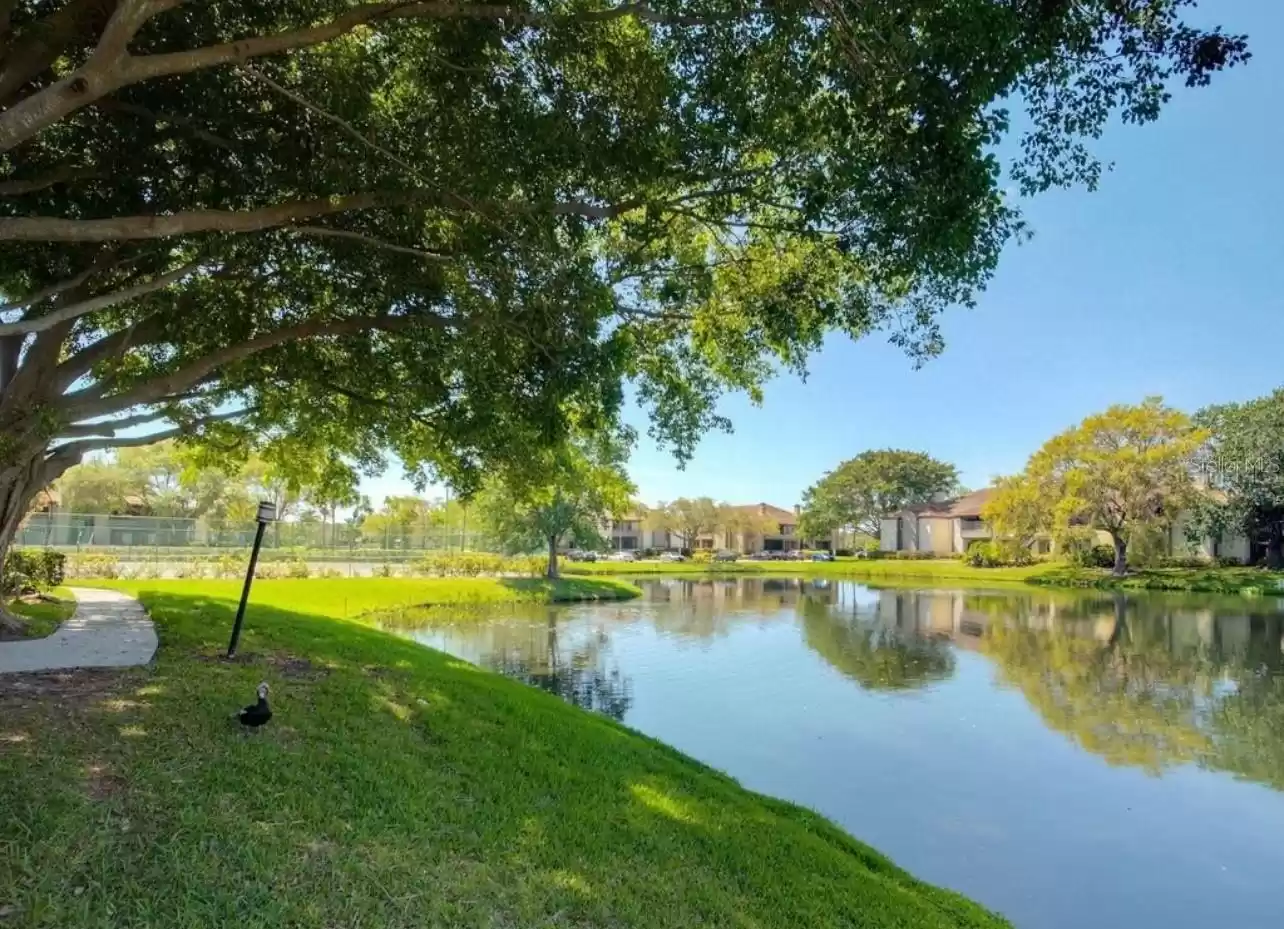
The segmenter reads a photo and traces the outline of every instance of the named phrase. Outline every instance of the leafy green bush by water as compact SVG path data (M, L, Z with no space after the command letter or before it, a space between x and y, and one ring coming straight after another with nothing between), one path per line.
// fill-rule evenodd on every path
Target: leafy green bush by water
M1015 567L1027 566L1034 563L1034 557L1028 550L1021 546L1013 544L1005 544L999 541L974 541L968 548L962 559L968 566L982 568Z

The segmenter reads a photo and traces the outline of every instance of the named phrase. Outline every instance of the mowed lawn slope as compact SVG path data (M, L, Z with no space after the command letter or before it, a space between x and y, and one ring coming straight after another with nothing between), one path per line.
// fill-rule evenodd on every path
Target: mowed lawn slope
M746 791L731 780L643 736L537 691L355 622L329 618L358 602L377 610L374 592L329 588L329 607L302 608L314 582L301 582L288 609L286 583L257 585L240 661L220 660L236 599L207 582L138 582L112 585L138 594L158 623L161 645L154 668L0 681L0 905L13 925L61 927L479 927L696 927L998 927L1006 924L960 896L923 884L816 815ZM276 717L262 732L245 733L228 715L251 698L259 680L269 680Z

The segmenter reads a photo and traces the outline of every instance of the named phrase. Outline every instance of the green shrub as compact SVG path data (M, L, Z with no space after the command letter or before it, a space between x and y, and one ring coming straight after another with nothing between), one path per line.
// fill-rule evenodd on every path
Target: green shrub
M66 559L63 553L52 550L22 550L14 549L7 554L0 577L0 590L7 596L18 594L34 590L48 590L63 583L66 572Z
M414 573L438 577L467 577L511 575L538 576L543 573L546 563L544 556L506 556L483 552L432 552L410 564Z
M905 551L880 551L870 552L868 557L892 560L928 560L951 556L929 551Z
M1079 567L1113 568L1115 559L1113 547L1099 544L1069 553L1069 561Z
M70 555L67 559L67 576L72 578L93 579L117 579L120 574L120 560L115 554L78 552Z
M1080 525L1063 530L1058 536L1058 552L1065 561L1077 567L1090 568L1112 568L1114 564L1114 547L1097 543L1097 533L1093 530Z
M212 576L219 579L241 577L245 574L248 564L248 558L244 555L232 553L224 553L214 557L211 563L211 570Z
M968 547L963 557L963 562L972 567L983 568L1000 567L1004 563L996 544L990 541L974 541Z
M178 563L173 571L173 577L180 579L201 579L204 575L203 567L198 559L190 559Z
M1166 557L1161 559L1157 563L1157 567L1187 569L1206 569L1213 565L1212 559L1202 556L1190 555Z
M1006 543L999 541L978 541L971 542L962 558L965 563L972 567L989 568L1025 566L1034 563L1034 557L1028 549L1016 543Z

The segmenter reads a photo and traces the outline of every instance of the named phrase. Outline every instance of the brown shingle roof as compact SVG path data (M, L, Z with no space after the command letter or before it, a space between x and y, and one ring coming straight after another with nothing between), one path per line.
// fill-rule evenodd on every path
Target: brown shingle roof
M951 502L948 515L960 517L979 517L983 508L996 492L994 488L986 488L960 497Z
M979 517L982 509L995 492L995 488L986 488L949 500L911 506L905 509L921 516L946 518L961 517Z
M797 523L797 517L794 511L781 508L770 504L759 503L731 506L730 509L770 518L781 524L788 525L793 525Z

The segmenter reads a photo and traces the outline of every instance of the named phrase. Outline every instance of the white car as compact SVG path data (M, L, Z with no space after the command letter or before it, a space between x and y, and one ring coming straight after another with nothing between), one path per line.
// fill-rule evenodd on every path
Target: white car
M617 551L608 556L606 560L613 562L633 562L637 560L636 555L630 551Z

